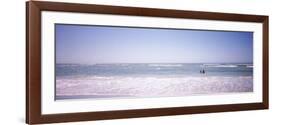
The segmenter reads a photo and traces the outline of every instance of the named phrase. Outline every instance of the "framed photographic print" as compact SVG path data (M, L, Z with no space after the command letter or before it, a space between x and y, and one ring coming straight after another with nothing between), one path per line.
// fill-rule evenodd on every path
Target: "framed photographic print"
M158 116L217 112L264 109L268 109L268 16L258 15L234 14L176 10L144 8L65 3L29 1L26 5L26 30L27 37L26 44L26 122L30 124L79 121Z

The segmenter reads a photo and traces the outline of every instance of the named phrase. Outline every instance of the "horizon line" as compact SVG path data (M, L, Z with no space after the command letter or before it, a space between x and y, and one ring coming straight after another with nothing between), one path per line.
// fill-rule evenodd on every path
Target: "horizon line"
M238 63L243 64L253 64L253 62L181 62L177 63L173 62L169 63L170 62L157 62L153 63L155 62L151 63L133 63L127 62L129 63L121 62L115 62L113 63L54 63L57 64L90 64L88 65L95 64L200 64L198 63L203 64L240 64Z

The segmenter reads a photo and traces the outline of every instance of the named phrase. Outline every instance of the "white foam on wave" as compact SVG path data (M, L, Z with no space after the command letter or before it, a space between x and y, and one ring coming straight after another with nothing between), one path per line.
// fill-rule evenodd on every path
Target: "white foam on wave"
M204 64L200 66L203 67L214 67L229 68L235 68L240 66L244 66L248 68L253 68L253 64Z
M248 65L245 67L249 68L253 68L253 65Z
M154 67L180 67L184 65L180 64L150 64L147 66Z
M204 64L200 67L220 67L224 68L222 67L227 68L233 68L238 67L238 65L228 64Z
M253 77L249 76L232 77L222 76L215 76L193 77L128 77L123 77L119 76L113 77L106 77L88 76L90 77L62 78L58 78L56 81L56 96L64 96L87 95L112 95L112 97L120 95L124 95L137 97L152 97L175 96L185 96L195 94L221 93L234 92L253 92Z

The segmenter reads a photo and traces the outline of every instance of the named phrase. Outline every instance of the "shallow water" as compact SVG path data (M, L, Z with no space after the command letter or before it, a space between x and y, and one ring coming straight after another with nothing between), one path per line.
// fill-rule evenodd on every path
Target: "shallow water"
M99 98L120 98L129 97L127 98L136 97L157 97L180 96L187 96L197 94L205 94L228 93L251 92L253 91L253 64L240 64L235 64L99 64L91 65L69 64L57 64L56 69L56 100L65 99ZM206 71L205 75L199 72L204 69Z

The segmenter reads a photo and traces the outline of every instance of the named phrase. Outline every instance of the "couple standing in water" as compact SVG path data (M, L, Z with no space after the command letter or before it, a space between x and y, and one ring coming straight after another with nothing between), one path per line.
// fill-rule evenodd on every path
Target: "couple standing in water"
M205 70L203 69L204 70L200 70L200 74L205 74Z

